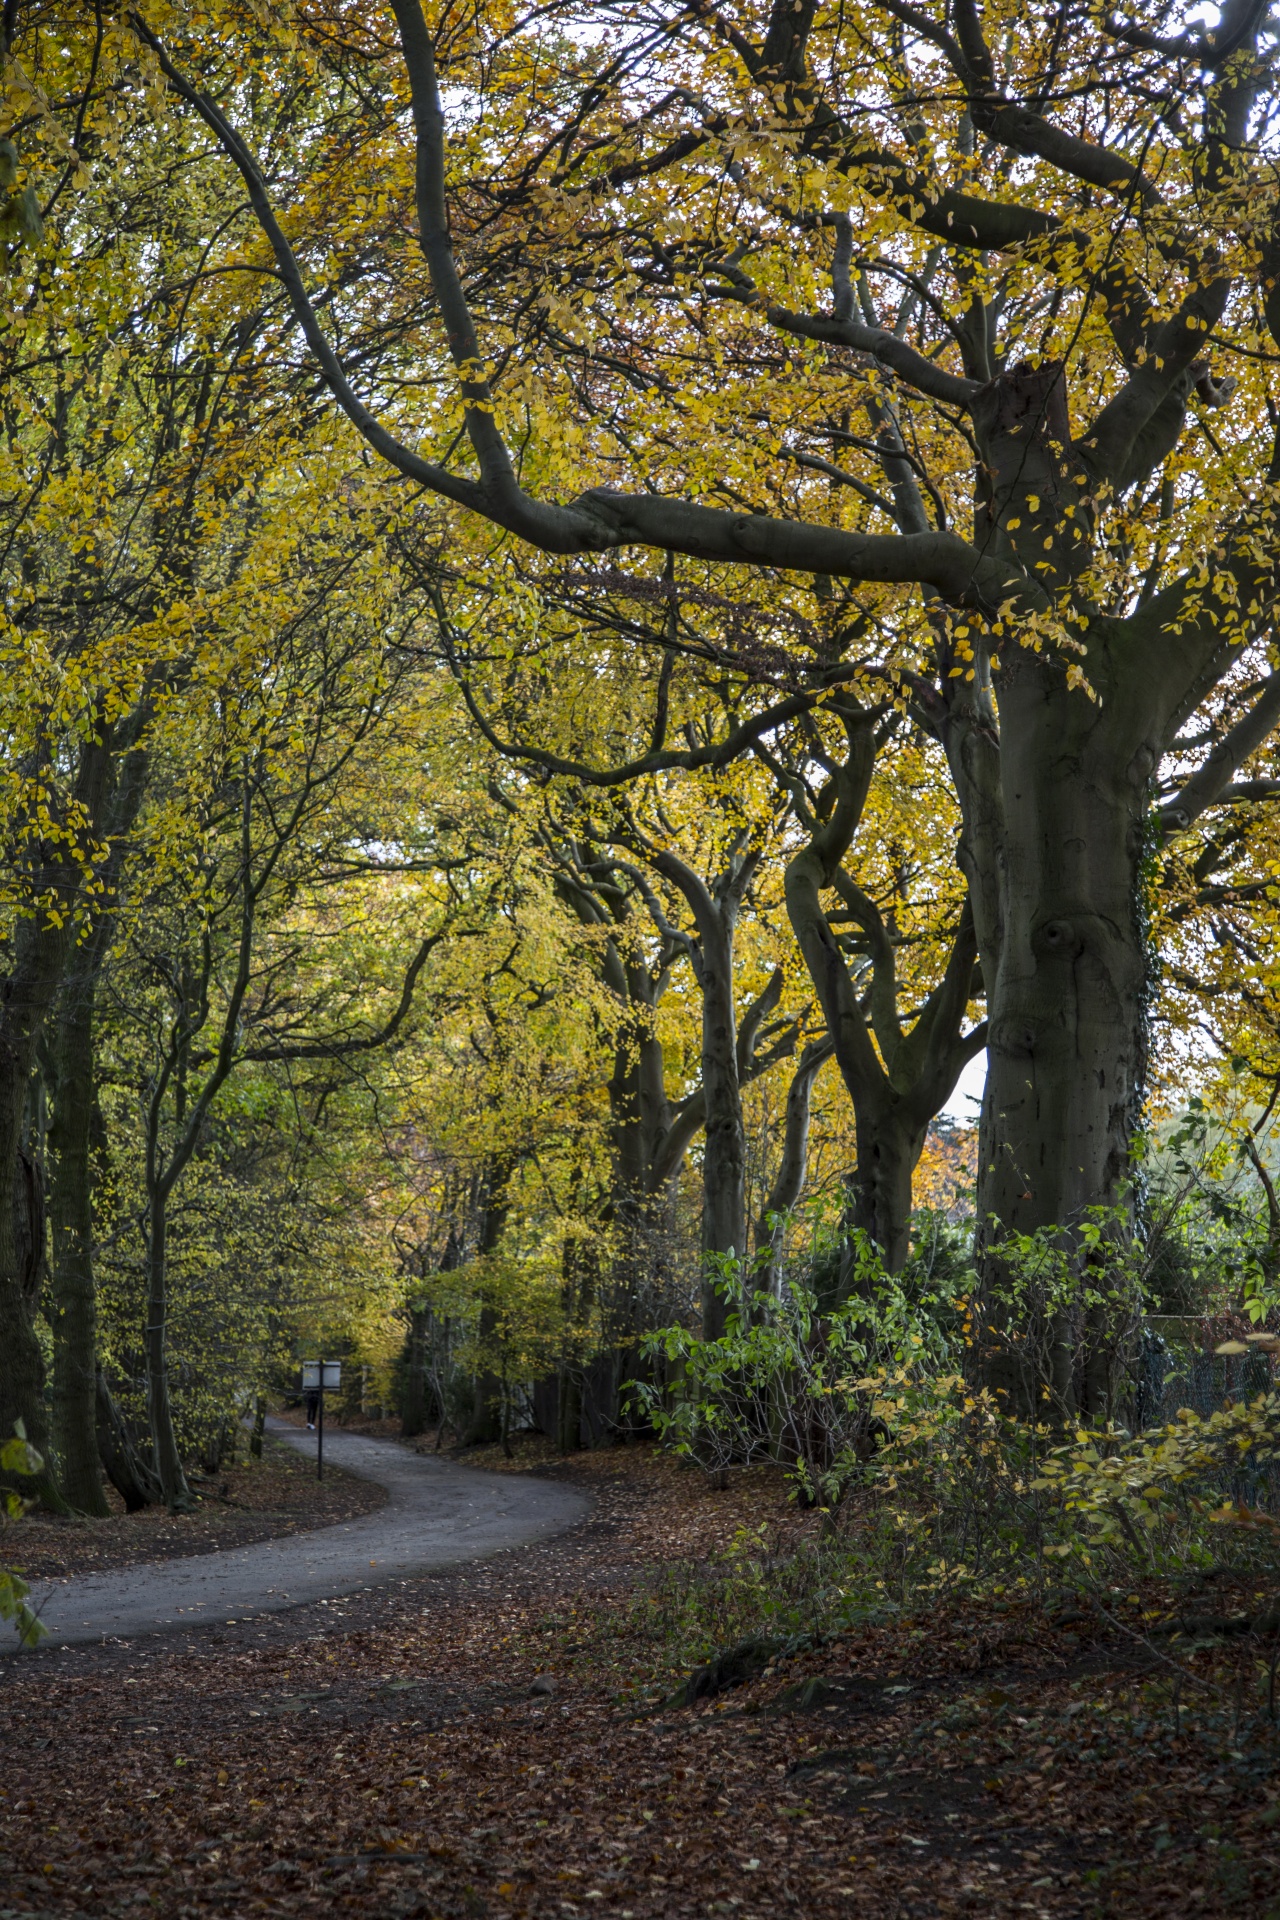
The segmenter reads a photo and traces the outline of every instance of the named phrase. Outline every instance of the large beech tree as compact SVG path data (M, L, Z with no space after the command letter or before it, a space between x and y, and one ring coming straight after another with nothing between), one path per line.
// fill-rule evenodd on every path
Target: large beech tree
M646 1241L656 1240L669 1220L673 1183L698 1132L703 1133L701 1243L703 1255L745 1257L748 1243L743 1089L796 1050L800 1021L778 1013L786 976L776 965L757 994L743 1001L736 952L738 930L752 882L766 852L767 828L717 822L710 849L659 844L646 829L648 822L630 814L595 830L591 840L560 830L546 832L557 890L584 925L596 931L601 981L618 1006L614 1061L608 1084L614 1164L611 1215L622 1229L621 1259L634 1267ZM654 1020L675 963L688 959L700 1008L700 1073L684 1097L670 1098L664 1050ZM704 1337L719 1338L729 1308L710 1271L701 1289ZM660 795L648 797L667 840L677 837Z
M1280 469L1272 388L1280 315L1274 40L1266 0L1229 0L1211 31L1147 3L1116 19L1095 6L891 0L551 5L527 17L489 6L465 26L394 0L388 18L369 8L280 9L280 39L232 6L192 27L159 6L132 15L143 51L235 164L315 364L357 430L398 472L544 554L686 554L716 578L753 573L792 608L834 583L862 605L861 664L926 723L944 748L963 822L958 857L967 880L990 1022L979 1203L982 1216L1018 1230L1074 1221L1089 1205L1128 1207L1132 1139L1141 1119L1150 990L1144 894L1155 841L1232 799L1233 772L1270 738L1280 687L1270 672ZM375 288L383 327L400 323L417 378L402 401L368 389L338 348ZM246 62L274 80L289 136L260 163L233 125ZM330 83L305 129L291 77L306 62ZM422 261L396 249L398 315L386 311L389 247L413 218ZM1072 1389L1081 1408L1106 1397L1106 1376L1081 1353ZM339 262L312 293L310 264L331 245Z

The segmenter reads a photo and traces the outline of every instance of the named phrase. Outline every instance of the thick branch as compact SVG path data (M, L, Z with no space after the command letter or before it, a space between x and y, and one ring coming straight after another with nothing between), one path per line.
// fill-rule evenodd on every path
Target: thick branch
M806 1044L795 1070L787 1096L783 1148L777 1175L764 1206L757 1228L757 1247L774 1238L773 1220L795 1205L803 1189L806 1172L812 1085L820 1069L834 1053L834 1043L829 1035ZM780 1249L775 1242L775 1256Z
M1016 153L1037 156L1061 172L1092 186L1155 206L1163 203L1157 188L1128 156L1068 133L998 90L992 59L981 32L975 0L957 0L952 13L958 30L955 37L907 0L879 0L883 9L939 48L965 88L974 128Z
M872 972L868 1001L871 1026L890 1077L894 1077L899 1048L903 1037L897 1009L898 990L894 949L882 916L873 901L842 867L832 875L832 884L851 915L866 937Z
M755 1061L757 1039L761 1025L775 1009L780 1001L784 983L784 975L781 967L777 967L762 991L744 1012L740 1019L737 1038L737 1063L740 1082L745 1082Z
M937 531L912 535L866 535L758 514L733 513L654 496L626 496L602 489L581 495L582 507L610 524L617 544L656 547L706 560L820 574L868 583L931 586L952 605L994 611L1011 597L1028 610L1047 611L1049 603L1043 589L1012 562L989 557L954 533Z
M739 565L770 566L874 583L931 585L952 604L993 611L1012 595L1031 608L1047 606L1042 589L1007 564L983 555L953 534L867 536L759 515L739 515L678 501L593 490L566 508L535 502L519 487L494 420L492 397L481 365L476 336L449 244L444 203L443 124L431 42L417 0L393 0L410 78L417 139L417 185L422 242L467 407L468 434L481 468L481 482L462 479L412 453L381 426L356 395L318 322L295 258L273 210L260 172L248 149L214 103L182 77L139 14L129 16L137 32L154 53L172 88L196 110L240 171L261 229L270 243L298 322L328 387L367 442L396 470L521 536L543 551L570 553L634 544Z
M507 448L495 421L493 397L485 372L478 338L456 266L449 231L445 185L444 118L439 92L433 44L418 0L391 0L409 78L416 139L415 187L420 242L446 332L450 354L460 379L468 436L479 465L490 517L548 551L570 551L596 544L598 530L575 511L534 502L518 484Z
M972 397L980 390L981 382L951 374L887 329L865 325L851 318L809 317L772 304L765 309L765 317L773 326L797 336L845 347L871 355L922 394L958 408L967 408Z
M476 483L457 476L409 451L379 424L352 389L340 362L322 330L291 247L275 215L263 177L249 149L218 108L175 68L165 49L138 13L129 16L136 33L152 51L173 91L194 108L242 175L255 217L276 258L277 270L300 328L328 387L356 428L380 456L408 478L480 512L488 512L487 496Z
M1160 825L1166 836L1184 831L1206 810L1226 797L1237 768L1262 746L1280 720L1280 672L1269 674L1254 704L1211 751L1203 765L1186 781L1178 795L1161 810Z

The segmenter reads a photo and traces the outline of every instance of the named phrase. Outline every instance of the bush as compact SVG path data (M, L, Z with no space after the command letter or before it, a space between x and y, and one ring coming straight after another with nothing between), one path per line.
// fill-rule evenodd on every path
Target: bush
M796 1644L877 1620L923 1614L961 1598L988 1606L1073 1604L1112 1613L1123 1595L1127 1625L1150 1632L1179 1628L1184 1575L1241 1573L1276 1586L1280 1565L1280 1525L1275 1514L1280 1444L1280 1396L1263 1396L1202 1419L1188 1411L1158 1433L1080 1432L1064 1443L1006 1417L986 1394L972 1395L954 1374L925 1383L898 1375L879 1382L871 1405L893 1436L868 1466L857 1492L813 1539L778 1550L766 1526L740 1530L730 1550L708 1563L670 1565L655 1576L633 1609L636 1630L661 1644L670 1664L686 1667L709 1658L712 1650L760 1636ZM1257 1617L1259 1631L1275 1632L1280 1624L1274 1605ZM1142 1590L1142 1611L1130 1611Z
M942 1304L933 1292L885 1273L877 1251L863 1235L853 1235L841 1253L851 1297L823 1316L817 1292L799 1279L787 1279L779 1295L748 1291L750 1271L731 1259L721 1260L717 1285L732 1308L723 1337L706 1343L679 1325L648 1336L644 1351L667 1360L668 1386L631 1382L632 1397L666 1445L716 1476L766 1459L791 1466L804 1499L837 1505L888 1435L872 1403L878 1372L890 1366L924 1378L948 1359L948 1340L936 1308Z
M13 1625L23 1646L35 1646L46 1631L29 1602L29 1588L19 1575L0 1563L0 1619ZM27 1442L23 1425L17 1422L13 1437L0 1446L0 1473L21 1478L32 1478L40 1474L44 1465L43 1457ZM29 1503L11 1489L0 1487L0 1528L5 1529L25 1511Z

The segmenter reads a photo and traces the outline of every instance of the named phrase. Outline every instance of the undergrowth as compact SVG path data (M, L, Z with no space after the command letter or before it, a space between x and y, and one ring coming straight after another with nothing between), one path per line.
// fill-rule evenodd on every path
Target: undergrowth
M793 1648L875 1623L925 1624L942 1607L991 1617L1013 1611L1041 1621L1076 1617L1150 1649L1177 1716L1193 1710L1215 1739L1244 1715L1276 1720L1280 1642L1280 1527L1269 1510L1280 1443L1280 1395L1261 1396L1203 1419L1187 1411L1164 1429L1134 1437L1120 1430L1081 1431L1064 1440L1005 1418L953 1377L932 1382L928 1391L887 1376L874 1388L876 1409L893 1421L892 1437L838 1504L822 1512L816 1536L798 1545L767 1524L740 1529L728 1551L705 1560L680 1562L657 1571L631 1604L631 1635L648 1653L655 1681L708 1660L715 1651L758 1636ZM1195 1657L1208 1644L1229 1650L1230 1681L1210 1687Z

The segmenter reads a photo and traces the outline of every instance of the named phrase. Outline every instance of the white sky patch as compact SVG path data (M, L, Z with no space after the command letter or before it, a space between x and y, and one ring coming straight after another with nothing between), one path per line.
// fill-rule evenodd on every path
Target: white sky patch
M967 1126L977 1124L987 1071L987 1055L985 1049L966 1065L949 1100L942 1109L942 1116Z

